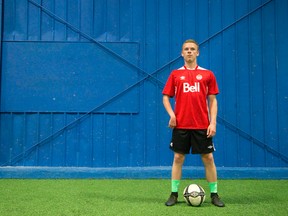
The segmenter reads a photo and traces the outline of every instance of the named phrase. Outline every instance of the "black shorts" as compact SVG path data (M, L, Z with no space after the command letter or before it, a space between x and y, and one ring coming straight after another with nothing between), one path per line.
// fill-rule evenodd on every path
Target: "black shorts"
M212 136L211 138L207 138L207 130L202 130L182 129L173 129L172 138L172 140L170 144L170 149L174 151L175 152L183 154L189 154L191 149L191 154L207 154L215 151L215 149L212 140Z

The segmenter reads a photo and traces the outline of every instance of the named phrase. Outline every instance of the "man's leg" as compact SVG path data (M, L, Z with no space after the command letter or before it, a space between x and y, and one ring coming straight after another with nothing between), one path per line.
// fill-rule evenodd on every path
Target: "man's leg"
M202 159L205 169L206 178L208 182L209 185L212 202L215 205L219 207L224 207L225 205L220 199L218 195L217 182L217 174L216 167L214 162L214 158L212 153L208 153L210 154L203 154L201 155Z
M185 159L185 155L178 153L175 152L174 154L174 158L172 167L171 182L171 194L168 200L165 204L167 206L171 206L177 203L178 193L179 186L182 175L182 167Z
M202 159L205 169L206 178L208 182L217 182L217 174L216 167L214 162L214 158L212 153L208 153L210 154L202 154Z

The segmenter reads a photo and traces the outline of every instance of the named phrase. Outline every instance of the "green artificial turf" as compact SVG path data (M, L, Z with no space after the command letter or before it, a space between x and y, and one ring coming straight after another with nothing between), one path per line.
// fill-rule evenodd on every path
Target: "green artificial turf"
M178 204L168 208L164 204L170 193L170 179L158 180L154 179L148 180L126 180L122 179L116 180L89 179L73 180L42 180L0 179L0 193L1 197L0 212L0 216L37 216L48 216L97 215L101 216L142 215L148 216L191 215L253 215L277 215L281 216L288 215L288 202L287 198L288 186L288 180L219 180L218 188L219 194L227 206L223 208L215 207L210 202L208 183L204 180L182 180L180 186L180 195ZM186 204L182 196L182 192L186 186L191 183L196 183L201 185L205 190L207 194L205 202L199 207L191 207Z

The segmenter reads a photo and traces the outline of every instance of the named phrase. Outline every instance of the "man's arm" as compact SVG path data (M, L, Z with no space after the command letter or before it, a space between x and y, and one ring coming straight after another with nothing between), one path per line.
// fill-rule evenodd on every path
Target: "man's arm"
M177 127L176 126L176 117L171 105L170 101L170 97L167 95L163 95L163 104L166 110L170 117L169 124L168 126L171 128Z
M218 107L217 102L216 95L209 95L208 98L209 106L210 122L210 123L207 130L207 137L213 137L216 133L216 125L217 117Z

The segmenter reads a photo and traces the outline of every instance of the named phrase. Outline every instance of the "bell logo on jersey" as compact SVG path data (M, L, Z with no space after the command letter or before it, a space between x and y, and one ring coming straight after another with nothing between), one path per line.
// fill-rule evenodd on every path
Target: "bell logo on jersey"
M200 92L200 84L199 82L195 82L193 86L192 84L191 87L189 83L183 83L183 91L184 93L191 92Z

